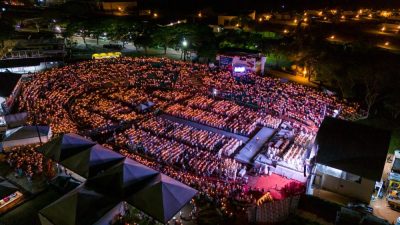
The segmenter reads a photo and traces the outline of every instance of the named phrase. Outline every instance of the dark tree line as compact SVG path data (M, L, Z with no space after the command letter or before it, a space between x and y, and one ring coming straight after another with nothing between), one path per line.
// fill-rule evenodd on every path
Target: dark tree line
M118 19L111 18L107 19L99 19L72 21L69 22L63 35L65 38L69 38L74 34L79 34L82 38L84 43L86 43L86 38L90 35L97 39L97 45L99 42L99 38L106 33L107 39L114 41L131 42L138 48L143 48L146 55L149 48L154 47L159 47L164 49L164 54L166 54L168 48L170 48L178 50L184 47L187 49L196 51L199 57L210 58L214 57L215 55L217 45L215 36L211 28L205 25L197 24L189 24L183 23L170 26L156 24L150 21L135 21L127 19ZM182 40L187 40L188 46L182 46Z

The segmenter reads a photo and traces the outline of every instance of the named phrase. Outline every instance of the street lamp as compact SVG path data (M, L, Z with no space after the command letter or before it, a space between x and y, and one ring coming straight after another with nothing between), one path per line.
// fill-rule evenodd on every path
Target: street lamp
M153 15L154 18L157 18L158 16L157 12L156 14L155 12Z
M186 61L186 48L188 45L188 43L186 39L184 38L182 42L183 52L183 60Z
M385 46L389 46L390 44L388 41L384 43Z
M330 37L331 40L335 39L335 35L333 35L331 36Z
M382 33L383 32L387 29L386 28L384 25L381 29Z
M184 40L183 38L182 45L183 47L187 47L188 43L185 38Z

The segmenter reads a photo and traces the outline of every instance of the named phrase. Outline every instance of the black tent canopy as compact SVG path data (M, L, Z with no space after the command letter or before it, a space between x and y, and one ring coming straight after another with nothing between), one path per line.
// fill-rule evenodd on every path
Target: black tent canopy
M76 189L75 189L56 201L39 211L39 218L42 224L51 225L89 225L97 222L110 210L120 202L115 199L110 198L87 188L83 186L80 186Z
M9 196L19 190L16 186L12 184L8 181L6 180L2 177L0 177L0 199L2 199L8 196Z
M88 179L86 183L88 186L92 187L100 192L106 193L110 195L114 195L120 197L125 197L129 195L143 187L148 179L155 176L160 173L139 163L128 158L125 158L124 160L117 164L111 167L102 173L94 177Z
M57 162L60 162L70 157L91 147L97 144L85 138L75 134L70 133L68 134L63 134L46 143L38 148L37 150L43 154L47 157L52 159Z
M167 223L176 213L190 201L197 192L196 190L173 179L163 174L159 174L153 178L146 186L128 198L127 202L151 216L157 220L163 223Z
M85 178L92 177L104 170L120 162L124 159L124 156L108 149L98 144L86 149L60 162L63 165L74 172Z
M159 221L165 223L173 217L197 192L197 191L185 185L142 164L121 155L84 138L74 134L64 134L39 147L39 151L48 157L62 164L69 169L87 178L86 182L60 199L46 207L39 212L39 217L42 225L50 225L54 224L61 225L102 224L107 224L108 222L103 223L102 220L109 219L109 214L114 212L113 208L122 201L126 201Z

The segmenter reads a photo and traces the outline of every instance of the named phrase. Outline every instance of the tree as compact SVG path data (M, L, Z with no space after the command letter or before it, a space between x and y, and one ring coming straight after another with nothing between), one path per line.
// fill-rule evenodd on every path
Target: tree
M3 48L5 40L6 40L10 39L13 32L14 32L14 28L8 23L1 21L0 24L1 29L0 30L0 47Z
M87 26L88 24L88 29L91 35L92 34L96 39L96 44L99 45L99 39L102 34L106 31L106 26L107 28L109 24L105 23L105 21L103 20L89 20Z
M153 35L153 40L152 44L155 46L161 46L164 50L164 55L168 54L167 53L167 48L175 47L178 40L177 34L175 31L174 26L165 26L163 27L157 27Z
M142 47L145 51L145 55L149 54L148 53L148 48L153 45L153 34L156 28L154 25L154 24L147 22L141 22L143 23L139 23L135 26L134 33L134 37L133 39L135 46L140 47Z
M84 21L72 21L67 25L66 29L65 34L68 35L72 36L73 34L78 33L80 34L85 45L87 46L86 41L86 37L90 34L89 30L89 26L90 27L88 23Z
M390 82L390 75L391 73L386 64L382 61L370 55L373 52L367 52L365 53L357 54L357 58L353 59L353 65L349 68L349 72L354 79L359 83L361 87L361 91L359 91L359 95L363 95L363 99L366 106L366 114L365 118L369 117L372 107L379 101L383 99L384 95L385 89ZM376 52L375 54L380 55Z
M400 114L400 94L397 92L399 91L393 91L392 94L391 94L384 99L384 108L391 114L392 118L396 120L399 118Z
M122 19L108 19L103 23L106 28L105 32L106 31L110 39L116 41L122 41L124 47L125 42L128 41L132 41L138 36L141 31L139 30L140 28L140 23L135 22Z

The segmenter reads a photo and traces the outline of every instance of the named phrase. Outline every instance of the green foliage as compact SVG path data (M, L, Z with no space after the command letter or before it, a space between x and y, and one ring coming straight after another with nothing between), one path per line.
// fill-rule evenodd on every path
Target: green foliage
M5 21L0 21L0 43L1 41L0 47L3 47L4 45L4 41L10 39L14 31L14 29L12 25L8 23L3 22Z

